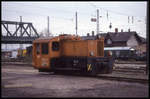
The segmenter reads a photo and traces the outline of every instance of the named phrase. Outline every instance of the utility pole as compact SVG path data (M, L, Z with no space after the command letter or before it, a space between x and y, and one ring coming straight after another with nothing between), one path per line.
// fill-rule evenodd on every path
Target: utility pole
M48 20L47 31L49 37L49 15L48 17Z
M148 6L147 6L146 22L145 23L146 23L146 35L147 36L146 39L148 41L149 40L148 37L150 36L148 34L149 34L149 27L148 27L149 26L149 21L148 20L149 20L149 16L147 20L147 16L148 16L149 12L148 12L149 10L148 10ZM146 45L146 51L148 53L146 56L146 59L147 59L147 65L146 65L146 75L149 75L149 65L148 64L149 64L148 58L149 58L149 51L148 50L150 49L148 49L149 48L149 44ZM147 4L148 5L148 4ZM148 25L147 24L148 24ZM148 52L147 51L148 51Z
M21 26L20 33L22 37L22 24L19 26ZM22 16L20 16L20 24L22 21Z
M97 35L99 32L99 9L97 9Z
M77 11L75 15L76 17L76 36L77 34L77 28L78 30L77 23Z
M23 35L22 34L22 24L19 25L21 26L20 32L22 38ZM20 43L20 49L24 48L23 47L22 43L21 45ZM20 23L22 22L22 16L20 16Z

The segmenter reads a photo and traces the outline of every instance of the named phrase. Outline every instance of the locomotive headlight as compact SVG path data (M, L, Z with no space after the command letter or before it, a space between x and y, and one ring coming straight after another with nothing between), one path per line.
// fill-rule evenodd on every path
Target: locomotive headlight
M92 50L90 53L90 56L94 56L94 52Z

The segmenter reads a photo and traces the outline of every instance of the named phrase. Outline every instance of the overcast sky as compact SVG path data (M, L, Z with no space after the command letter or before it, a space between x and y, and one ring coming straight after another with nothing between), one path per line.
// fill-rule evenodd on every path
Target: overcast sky
M124 31L128 31L129 27L132 31L136 31L140 36L145 37L146 37L146 25L147 3L146 1L140 2L104 2L5 2L3 1L1 6L2 10L2 15L1 20L14 21L20 21L20 17L18 16L22 16L23 22L32 22L34 26L38 32L39 33L47 29L47 16L49 16L50 20L50 32L54 35L58 35L62 33L71 34L75 34L75 13L77 10L78 16L78 35L86 35L87 33L91 33L91 31L95 31L96 34L96 22L91 22L91 18L96 18L96 10L99 9L100 15L100 32L103 32L114 31L116 27L120 32L122 28ZM110 30L109 26L111 22L112 23L112 27ZM132 21L132 17L133 15L133 19ZM107 16L108 13L108 18ZM128 19L129 16L129 21Z

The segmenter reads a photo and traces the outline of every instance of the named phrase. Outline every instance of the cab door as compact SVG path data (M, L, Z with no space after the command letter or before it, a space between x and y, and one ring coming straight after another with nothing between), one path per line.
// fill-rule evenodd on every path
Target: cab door
M40 43L34 43L33 48L33 64L35 68L39 68L40 66L41 54L40 56L41 52L40 48L41 49Z
M39 67L44 68L48 68L46 69L50 68L49 55L50 54L49 49L49 43L47 42L42 42L41 45L41 60L40 58L41 62L41 66Z

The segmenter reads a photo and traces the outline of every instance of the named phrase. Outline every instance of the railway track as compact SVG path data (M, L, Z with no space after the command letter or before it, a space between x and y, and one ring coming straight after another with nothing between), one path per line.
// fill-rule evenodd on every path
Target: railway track
M109 75L105 74L99 74L96 76L84 76L87 77L94 77L99 79L112 80L120 81L131 82L135 82L133 83L137 82L136 83L148 84L148 79L137 78L133 78L131 77L137 73L139 74L143 73L144 75L145 68L135 68L137 69L133 68L116 68L112 71L115 72L121 72L122 75L124 75L124 73L131 72L132 73L130 78L128 77L112 76L114 75L108 74ZM18 65L23 66L30 66L33 64L18 62L2 62L2 64L9 65L13 65L20 66ZM79 75L74 75L77 76L81 76Z
M146 64L146 62L115 62L115 64Z
M23 66L32 66L32 64L30 63L16 62L2 62L2 65L10 65Z
M139 69L127 68L120 68L112 70L115 72L126 72L139 73L143 73L147 70L144 68Z
M115 72L126 72L139 73L144 73L146 69L144 68L136 68L138 69L132 68L116 68L112 70ZM23 66L32 66L32 64L30 63L14 62L2 62L3 65L10 65Z
M107 80L120 81L134 83L148 84L149 82L148 78L144 77L145 78L137 78L139 77L133 78L132 75L129 77L122 77L118 75L117 76L115 75L116 76L109 74L99 74L95 76L88 75L74 74L68 74L64 73L66 74L62 73L59 73L55 74L55 73L52 75L58 75L56 74L61 75L74 76L79 76L86 77L90 78L88 77L99 79Z
M90 75L83 75L79 73L65 73L67 72L63 73L62 72L60 73L53 73L53 75L63 75L72 76L76 76L89 77L98 79L109 80L119 81L128 82L136 83L147 84L149 83L148 76L147 75L143 75L143 77L139 76L138 78L138 76L136 77L135 78L135 74L128 74L130 75L121 74L121 75L116 73L116 75L112 74L98 74L94 76Z
M123 77L109 76L101 75L99 75L95 77L97 78L111 80L119 81L132 82L137 83L148 84L150 82L148 81L150 80L146 79L132 78Z

